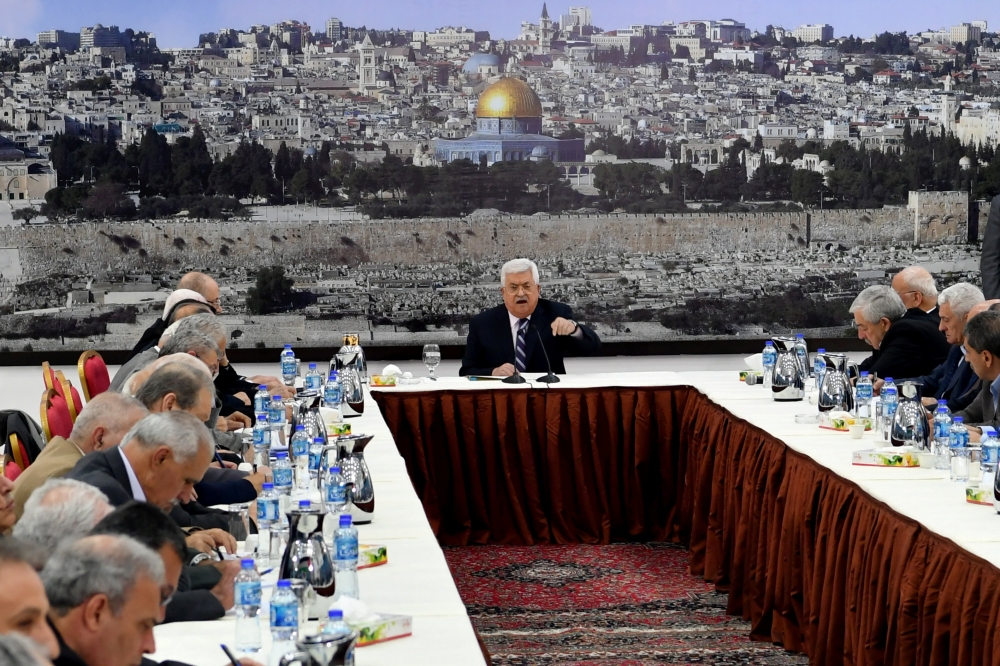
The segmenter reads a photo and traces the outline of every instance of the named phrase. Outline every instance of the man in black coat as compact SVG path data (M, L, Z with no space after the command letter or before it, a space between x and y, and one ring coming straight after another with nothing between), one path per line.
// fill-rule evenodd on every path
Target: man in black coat
M471 321L460 375L479 375L510 376L516 372L547 373L549 366L545 356L546 351L554 373L565 374L564 356L569 355L592 355L600 349L600 339L592 330L574 321L571 308L564 304L540 298L539 276L537 266L529 259L514 259L501 268L501 291L504 303L477 315Z
M987 223L983 238L980 269L981 268L982 289L985 297L988 300L1000 298L1000 196L996 196L992 201Z
M901 270L892 278L891 285L893 289L899 296L908 312L908 316L929 317L937 327L940 323L940 317L937 299L938 295L936 284L932 275L924 268L917 266L911 266Z
M939 331L935 322L922 311L918 312L907 311L898 294L888 286L872 286L862 291L852 304L849 310L854 316L859 338L864 340L876 350L872 355L860 364L859 368L881 378L915 377L928 374L947 359L950 348L944 335Z

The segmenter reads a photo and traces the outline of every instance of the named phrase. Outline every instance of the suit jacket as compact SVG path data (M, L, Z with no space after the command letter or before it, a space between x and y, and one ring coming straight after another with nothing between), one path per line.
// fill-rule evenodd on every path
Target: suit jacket
M117 446L106 450L93 452L80 459L75 466L66 476L89 484L104 492L112 506L118 507L134 499L132 493L127 471ZM207 509L195 501L182 505L175 505L169 514L180 527L195 527L228 529L228 516L224 513Z
M985 425L995 427L1000 426L1000 420L995 406L990 388L992 381L982 380L980 390L974 401L965 409L958 412L955 416L962 416L967 425Z
M931 317L921 311L917 314L912 308L902 317L891 324L878 349L859 366L859 370L866 370L880 377L915 377L930 373L948 357L950 348L943 333L938 330Z
M564 304L540 298L531 316L530 325L525 337L526 372L548 372L548 367L543 350L539 348L539 336L547 351L553 373L565 374L564 357L568 355L592 355L600 349L600 340L596 333L580 324L583 338L579 339L568 336L552 336L551 322L558 317L573 320L572 309ZM505 305L501 304L472 318L460 375L490 375L495 368L507 363L515 363L514 343L508 311Z
M918 308L912 308L908 309L904 316L910 317L923 318L927 319L933 322L934 326L936 327L940 325L940 320L939 309L936 305L934 309L928 312Z
M25 503L34 491L50 478L58 478L66 476L83 456L83 452L72 442L59 436L54 436L46 445L36 459L14 482L15 511L17 519L21 519Z
M983 292L987 300L1000 298L1000 195L992 200L991 207L983 237L981 260L980 264Z
M158 341L168 326L167 322L162 318L157 318L143 333L140 339L132 350L128 360L142 352L148 350L157 345Z
M940 365L927 375L912 379L923 384L922 397L932 397L938 400L947 400L949 409L954 413L965 408L975 399L979 391L979 379L975 374L969 363L965 361L961 345L953 345L945 362ZM907 380L897 380L898 383Z
M155 349L150 348L134 356L121 366L113 378L109 387L109 391L121 392L123 385L131 375L150 364L158 358L158 353Z

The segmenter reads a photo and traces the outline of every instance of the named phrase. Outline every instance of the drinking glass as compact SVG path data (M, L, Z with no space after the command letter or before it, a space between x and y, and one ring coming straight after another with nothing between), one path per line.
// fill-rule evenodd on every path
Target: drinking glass
M245 541L249 533L249 504L231 504L228 508L228 532L238 541ZM236 553L231 554L236 555Z
M422 355L423 363L428 367L430 378L436 380L435 373L435 369L441 360L441 354L439 345L435 344L428 344L423 347Z

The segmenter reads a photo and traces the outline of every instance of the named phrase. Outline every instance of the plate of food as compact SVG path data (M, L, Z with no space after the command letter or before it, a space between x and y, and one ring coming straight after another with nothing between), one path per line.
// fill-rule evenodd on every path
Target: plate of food
M856 417L848 412L840 411L830 411L821 416L819 427L840 432L849 432L850 426L864 423L866 431L872 430L873 424L873 420L868 417Z

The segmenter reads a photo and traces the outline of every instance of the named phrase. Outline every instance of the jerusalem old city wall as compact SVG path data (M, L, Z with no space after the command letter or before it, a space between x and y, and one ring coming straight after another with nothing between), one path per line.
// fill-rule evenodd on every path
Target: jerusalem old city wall
M17 271L21 279L61 273L86 274L99 270L140 271L164 267L196 266L225 268L307 264L353 264L370 261L412 265L500 259L518 256L550 257L599 255L624 252L711 254L723 251L769 251L828 244L856 245L913 243L915 232L913 212L901 207L870 210L834 210L787 213L722 213L657 215L564 215L521 217L472 215L464 218L353 221L349 222L154 221L35 225L0 229L0 272Z

